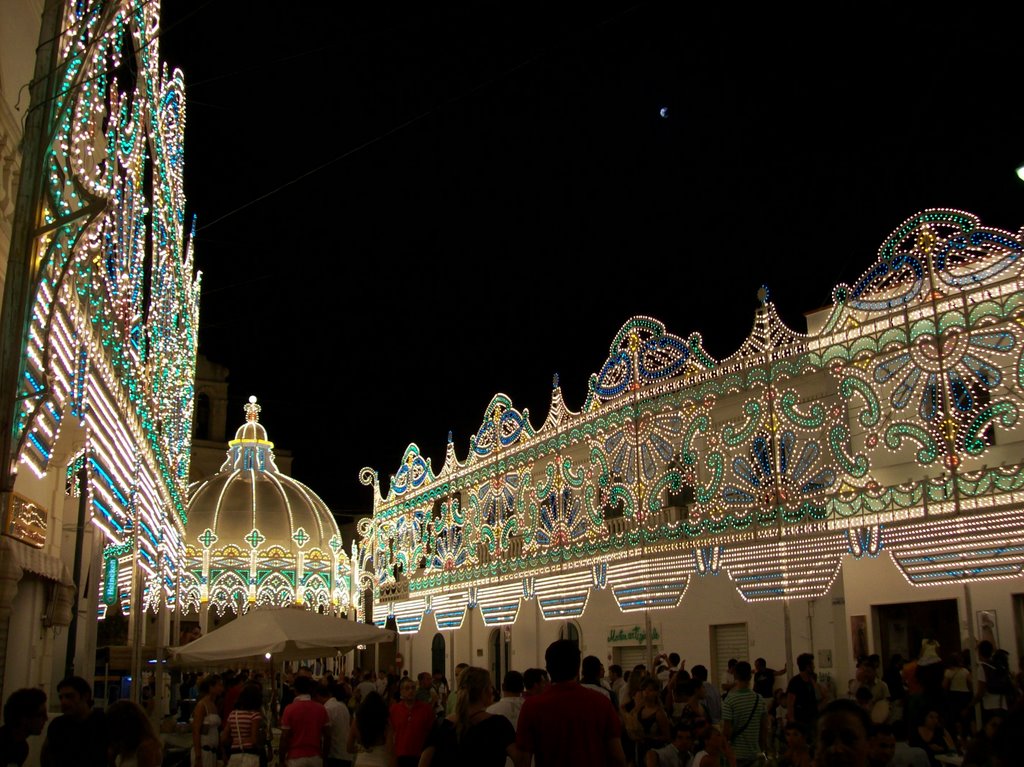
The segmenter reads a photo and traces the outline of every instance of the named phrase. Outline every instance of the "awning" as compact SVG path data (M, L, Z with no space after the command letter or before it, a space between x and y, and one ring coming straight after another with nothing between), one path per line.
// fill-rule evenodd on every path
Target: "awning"
M25 571L66 586L74 587L74 581L67 567L61 559L45 553L41 550L19 542L7 536L0 536L0 558L8 559Z
M17 591L17 584L27 572L54 583L43 620L45 626L70 626L75 601L76 587L68 569L62 560L7 536L0 536L0 610L10 610Z

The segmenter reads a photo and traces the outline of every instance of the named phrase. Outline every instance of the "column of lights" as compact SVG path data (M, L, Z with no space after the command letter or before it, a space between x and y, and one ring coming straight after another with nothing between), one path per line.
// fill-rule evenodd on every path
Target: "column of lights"
M848 549L847 537L837 534L810 539L784 540L745 547L729 547L722 552L722 568L726 570L741 596L747 601L753 602L795 598L817 598L827 593L838 574L841 560Z
M405 601L387 604L389 616L394 618L397 631L402 634L418 633L422 624L425 610L425 601L421 599L413 599Z
M561 620L582 616L587 606L593 582L593 574L589 571L537 577L534 586L534 594L544 620Z
M477 606L485 625L496 626L514 623L518 615L522 594L522 585L520 579L512 582L501 585L482 587L477 591Z

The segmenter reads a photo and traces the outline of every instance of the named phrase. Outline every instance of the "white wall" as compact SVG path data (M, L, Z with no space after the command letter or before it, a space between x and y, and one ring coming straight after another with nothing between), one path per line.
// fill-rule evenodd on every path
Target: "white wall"
M771 667L780 668L786 663L785 608L781 602L749 603L742 598L726 574L693 578L679 609L651 611L650 618L661 634L660 650L679 653L689 669L700 663L712 669L711 626L722 624L747 623L750 659L764 656ZM830 650L835 667L818 669L844 680L848 674L845 610L842 601L842 582L838 580L828 595L812 602L794 601L789 604L792 630L792 657L802 652ZM609 626L644 625L644 613L621 613L609 589L593 591L584 615L577 621L581 631L581 649L584 655L597 655L608 667L612 662L613 645L607 642ZM547 621L541 615L535 599L521 603L518 619L511 629L511 667L521 671L531 667L542 667L545 648L558 638L563 621ZM478 610L470 610L460 631L445 631L448 675L456 663L490 667L488 640L493 627L485 626ZM411 674L430 669L432 639L437 632L432 615L427 615L418 634L402 636L399 647Z

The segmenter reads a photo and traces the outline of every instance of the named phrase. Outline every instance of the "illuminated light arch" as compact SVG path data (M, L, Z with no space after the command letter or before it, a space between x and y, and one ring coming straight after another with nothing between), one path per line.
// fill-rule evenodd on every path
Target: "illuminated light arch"
M209 589L210 603L220 617L230 608L239 609L247 601L248 589L247 584L238 573L231 571L226 571L219 574L213 579Z

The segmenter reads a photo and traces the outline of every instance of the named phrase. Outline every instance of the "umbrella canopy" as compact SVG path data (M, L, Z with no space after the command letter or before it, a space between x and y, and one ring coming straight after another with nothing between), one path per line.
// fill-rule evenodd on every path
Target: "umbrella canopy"
M269 652L275 660L300 660L346 652L359 645L372 644L392 640L395 632L329 615L323 615L300 608L258 608L251 610L225 625L190 643L171 649L176 662L188 665L195 665L262 658Z

